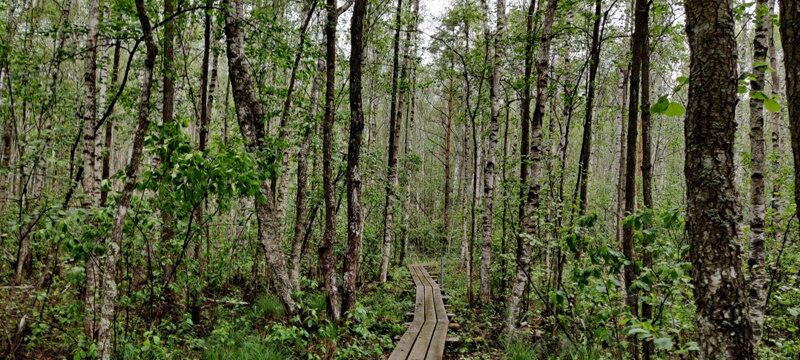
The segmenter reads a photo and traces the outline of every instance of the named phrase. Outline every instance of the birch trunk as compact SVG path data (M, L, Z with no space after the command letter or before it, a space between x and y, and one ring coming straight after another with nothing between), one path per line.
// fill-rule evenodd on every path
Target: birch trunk
M738 240L737 225L740 214L735 181L735 169L733 147L736 129L735 112L737 96L736 42L734 36L734 20L730 0L690 0L685 2L686 14L686 29L690 50L690 68L689 99L685 124L685 173L687 185L686 227L691 248L690 257L693 267L693 291L696 305L695 326L700 345L700 359L754 359L753 334L750 320L747 292L741 265L742 251Z
M149 116L153 71L158 50L152 35L152 31L144 0L136 0L137 15L144 34L144 40L146 47L146 56L137 116L137 126L134 137L131 155L126 171L126 179L117 206L116 220L112 231L111 238L108 244L102 282L102 305L97 337L98 351L98 358L102 360L112 359L114 347L112 343L113 335L114 315L117 298L117 287L116 283L117 263L122 241L125 221L133 193L136 187L138 169L141 162L145 136L149 125Z
M483 227L483 238L481 258L480 285L480 301L485 302L490 301L492 296L491 283L491 273L493 213L495 180L495 172L496 160L495 149L498 141L497 137L499 129L500 101L500 82L502 74L502 60L505 55L504 46L505 16L505 0L496 0L496 29L493 40L487 23L485 27L485 35L487 43L487 52L491 57L490 94L490 116L488 140L485 148L486 152L486 160L484 168ZM484 11L487 17L486 22L489 22L489 9L487 0L483 0ZM491 46L489 38L494 41Z
M531 241L540 235L539 228L539 211L543 153L542 129L545 105L547 101L547 90L549 79L549 65L552 29L557 7L558 0L548 0L543 22L541 44L537 55L536 68L537 77L536 88L536 103L531 121L530 156L530 170L527 193L524 204L524 217L522 218L520 240L521 248L519 249L517 261L518 265L509 300L505 323L506 330L511 333L515 330L518 317L521 311L520 306L522 296L529 279L530 265Z
M263 110L255 96L252 81L247 70L247 61L244 53L242 36L240 28L241 15L243 11L241 2L236 2L236 13L230 12L225 17L226 50L228 61L229 76L240 130L245 141L247 151L253 154L258 154L265 145L265 132L261 122L264 116ZM256 197L255 204L255 211L258 222L258 235L266 257L276 294L288 314L293 314L298 310L297 305L292 297L292 288L286 268L285 259L280 244L280 223L275 203L274 194L268 180L264 180L260 186L261 196ZM229 0L223 0L222 5L229 6Z

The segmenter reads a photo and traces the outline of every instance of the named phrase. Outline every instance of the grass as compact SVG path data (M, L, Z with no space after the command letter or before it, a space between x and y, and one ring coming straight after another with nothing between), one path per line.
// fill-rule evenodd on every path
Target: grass
M204 353L202 358L206 360L224 360L229 359L252 360L281 360L289 358L286 354L279 350L274 348L262 339L256 336L242 336L237 333L234 337L223 343L216 343L209 347Z

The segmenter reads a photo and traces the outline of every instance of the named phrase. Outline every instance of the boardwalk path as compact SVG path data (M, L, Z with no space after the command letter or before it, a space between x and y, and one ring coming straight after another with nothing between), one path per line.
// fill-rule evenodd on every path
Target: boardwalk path
M416 286L416 300L413 320L388 359L392 360L419 359L438 360L442 359L446 341L449 321L444 304L441 291L438 284L434 281L423 266L418 264L408 265L413 280Z

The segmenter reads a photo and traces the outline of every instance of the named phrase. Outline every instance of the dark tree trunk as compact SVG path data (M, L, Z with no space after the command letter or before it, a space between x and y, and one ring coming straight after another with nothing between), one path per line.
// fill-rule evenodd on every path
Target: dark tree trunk
M355 307L356 302L356 281L358 273L364 227L360 195L361 187L361 180L358 168L364 124L364 116L362 108L362 67L364 48L364 39L363 34L367 0L355 0L350 30L351 40L349 84L350 88L350 129L348 147L346 182L347 182L348 230L348 240L344 264L342 299L342 314Z
M578 169L577 179L579 191L579 215L585 215L588 205L587 192L591 151L592 129L595 91L596 87L595 83L599 65L601 49L601 28L602 16L601 12L602 0L595 0L594 19L590 51L589 68L584 126Z
M113 122L110 118L106 120L104 135L104 148L105 150L102 155L102 161L101 180L108 180L111 173L110 164L113 145ZM121 39L115 42L110 79L110 85L115 87L117 83L121 46ZM104 205L107 201L108 191L105 189L101 189L100 206Z
M690 50L690 71L689 98L685 127L685 170L687 193L686 227L691 248L690 256L693 267L693 290L696 306L695 325L702 358L754 359L753 336L748 310L748 300L741 260L742 253L737 234L737 224L740 217L736 185L733 147L736 128L735 113L737 98L737 61L733 14L730 1L687 0L685 4L686 12L686 29Z
M336 29L337 25L336 0L326 0L327 21L325 26L326 52L325 111L322 129L323 151L323 189L325 201L325 227L323 237L319 245L319 255L318 264L327 296L327 309L329 316L337 323L340 315L339 298L339 293L336 283L336 264L333 252L336 227L336 204L333 171L333 136L335 117L334 109L335 93L336 55Z
M527 38L525 44L523 87L521 97L521 109L520 160L520 169L519 182L520 186L518 214L520 225L525 216L523 199L527 198L527 180L528 168L530 161L530 108L531 98L530 83L532 75L533 65L533 51L534 39L532 39L534 31L534 17L536 6L536 0L530 0L526 17L526 34ZM516 257L520 258L520 250L523 248L522 243L522 237L517 236Z
M628 119L626 140L625 196L624 216L631 216L636 210L636 191L638 124L640 101L640 91L642 68L642 61L646 39L646 32L648 17L648 0L636 0L634 10L634 29L631 42L632 54L628 108ZM623 270L626 293L626 305L633 316L638 318L638 293L631 288L637 273L635 264L634 231L633 227L623 227L622 250L625 257L628 261ZM638 342L635 336L630 336L631 355L635 359L639 358Z
M172 123L174 116L174 102L175 94L174 81L175 77L174 60L174 34L175 30L174 19L170 19L164 23L162 68L163 66L162 89L162 122L165 124ZM161 209L161 216L162 223L161 236L161 242L165 244L169 243L174 237L173 219L174 217L171 212ZM164 0L163 17L167 20L174 12L174 0ZM159 159L162 161L168 160L166 159Z
M641 169L642 177L642 201L645 209L653 209L652 182L653 175L652 154L651 116L650 109L650 57L649 6L649 2L643 16L645 17L642 38L641 88L640 101L642 140L642 165ZM642 261L645 268L653 268L653 257L648 236L643 236L642 243ZM654 350L652 341L647 339L642 342L642 352L644 360L650 360ZM644 300L641 307L642 319L646 321L652 319L652 306Z
M384 220L382 258L379 281L382 283L386 282L387 278L394 227L394 210L395 192L398 180L397 169L397 155L399 148L399 137L402 111L403 93L402 87L405 80L405 69L400 69L400 36L402 24L403 0L397 0L395 23L395 32L393 42L393 60L390 108L389 134L388 157L385 207L384 208Z

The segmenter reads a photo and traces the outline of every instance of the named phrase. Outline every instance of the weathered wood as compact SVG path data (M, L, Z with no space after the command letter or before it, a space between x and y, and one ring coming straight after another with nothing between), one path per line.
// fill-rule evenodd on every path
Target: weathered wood
M444 304L441 291L438 285L423 266L418 264L408 265L413 282L416 287L416 295L414 319L388 359L424 359L439 360L443 357L449 324L449 319Z

